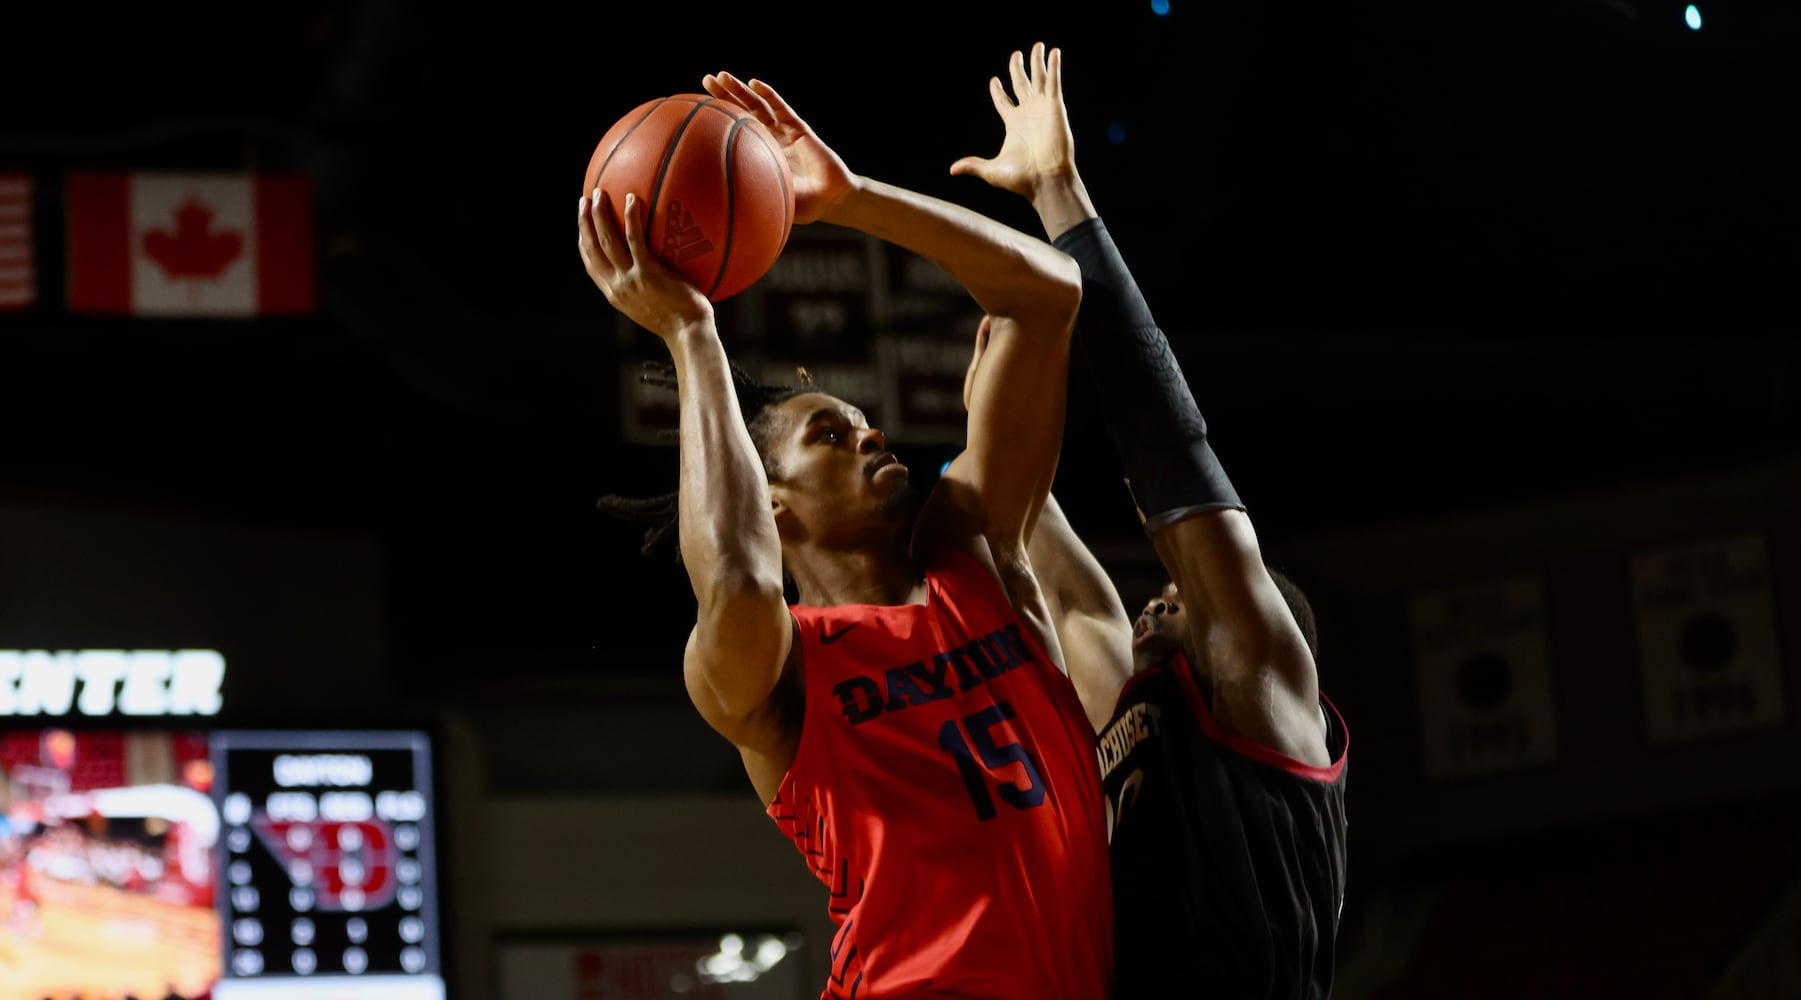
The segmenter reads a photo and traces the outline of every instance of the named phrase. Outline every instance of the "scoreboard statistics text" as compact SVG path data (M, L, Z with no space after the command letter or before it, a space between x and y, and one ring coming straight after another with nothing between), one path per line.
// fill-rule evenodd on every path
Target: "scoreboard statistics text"
M444 1000L444 983L440 961L430 740L418 732L223 732L213 735L214 794L221 820L217 903L224 931L224 971L214 1000L327 997L344 1000Z

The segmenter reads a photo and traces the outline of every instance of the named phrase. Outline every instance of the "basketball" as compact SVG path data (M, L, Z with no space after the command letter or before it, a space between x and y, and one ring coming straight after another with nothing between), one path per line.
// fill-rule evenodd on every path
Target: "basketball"
M656 255L716 302L735 296L761 278L777 260L791 232L794 210L792 179L785 154L769 130L740 105L704 94L683 93L646 101L614 123L593 150L584 179L584 195L600 186L617 219L624 220L624 195L634 192L646 214L646 237Z

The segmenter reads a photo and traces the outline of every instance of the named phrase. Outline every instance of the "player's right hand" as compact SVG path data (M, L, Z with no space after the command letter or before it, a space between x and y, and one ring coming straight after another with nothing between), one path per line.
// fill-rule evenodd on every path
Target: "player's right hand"
M578 247L587 273L616 309L639 325L666 340L686 328L713 324L714 306L698 288L656 257L646 242L642 203L632 194L625 195L625 220L617 220L600 188L578 201Z
M786 102L773 87L760 80L743 81L729 73L706 74L702 82L706 91L716 97L739 104L766 126L782 146L789 163L795 194L795 224L804 224L819 221L856 186L856 178L843 161Z

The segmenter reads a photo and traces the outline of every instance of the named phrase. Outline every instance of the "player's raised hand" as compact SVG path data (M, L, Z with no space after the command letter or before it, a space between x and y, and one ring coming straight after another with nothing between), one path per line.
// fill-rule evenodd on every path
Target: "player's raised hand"
M816 222L853 188L856 179L843 161L786 102L773 87L760 80L743 81L726 71L703 76L703 86L709 94L741 105L766 126L781 144L788 160L795 190L795 224Z
M1061 50L1038 42L1032 46L1029 59L1017 50L1012 53L1008 65L1012 94L997 76L989 79L990 96L1007 130L1000 151L993 157L966 156L951 164L951 175L973 174L993 186L1031 197L1042 179L1073 171L1074 142L1062 96Z
M616 309L641 326L666 340L687 327L713 322L713 306L704 293L656 257L646 242L643 206L634 194L625 195L623 221L615 218L608 199L600 189L578 200L578 248L587 273Z

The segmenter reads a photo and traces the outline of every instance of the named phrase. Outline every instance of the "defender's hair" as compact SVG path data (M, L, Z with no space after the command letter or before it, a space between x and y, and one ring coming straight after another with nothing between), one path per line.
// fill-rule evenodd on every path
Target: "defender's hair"
M768 470L767 441L772 407L796 395L815 390L812 378L805 368L797 368L798 385L764 383L754 378L734 361L728 361L739 407L757 453ZM611 494L601 497L596 505L600 511L620 520L647 525L640 553L648 557L677 530L679 515L679 490L657 496L634 498ZM639 382L678 392L675 368L667 362L645 361ZM670 439L678 438L678 431L665 431L661 436ZM681 562L679 541L674 547L676 562Z
M1294 581L1276 569L1265 564L1267 571L1285 600L1310 652L1317 660L1318 654L1317 625L1310 600Z
M1310 652L1318 660L1317 624L1311 602L1303 590L1290 578L1266 562L1265 568L1287 605L1299 629ZM1175 581L1166 579L1166 585L1173 586Z

